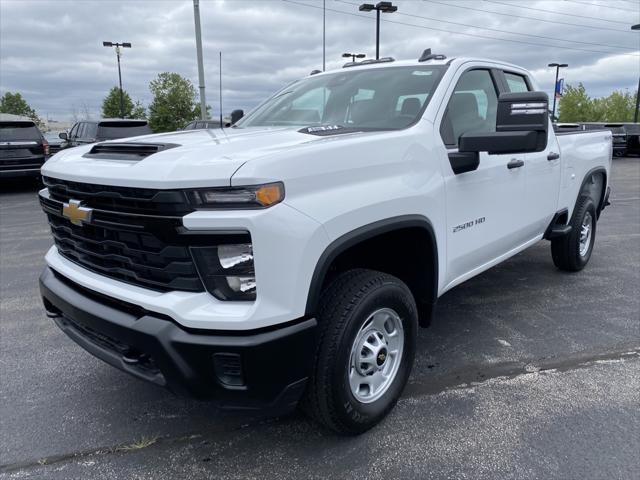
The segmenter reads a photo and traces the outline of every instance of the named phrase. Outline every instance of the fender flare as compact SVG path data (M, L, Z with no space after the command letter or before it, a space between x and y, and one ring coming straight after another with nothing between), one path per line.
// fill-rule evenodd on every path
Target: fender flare
M362 242L375 237L379 235L406 228L422 228L429 234L432 244L432 279L433 289L431 302L434 306L438 295L438 278L439 273L438 254L438 246L433 225L426 216L417 215L404 215L381 220L362 226L339 237L327 246L316 264L309 288L305 312L305 316L312 316L316 314L321 294L322 287L330 266L339 255L348 249Z
M604 208L605 198L608 182L608 178L607 173L605 168L601 166L591 168L585 175L578 191L578 195L576 199L572 213L575 211L575 206L579 199L581 194L585 189L587 183L594 174L598 173L602 173L603 177L603 187L600 193L600 198L596 207L597 216L599 217L601 212Z

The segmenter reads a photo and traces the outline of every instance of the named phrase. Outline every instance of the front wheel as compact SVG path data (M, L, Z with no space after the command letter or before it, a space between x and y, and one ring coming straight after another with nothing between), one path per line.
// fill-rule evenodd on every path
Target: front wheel
M589 196L583 195L579 199L571 221L572 230L569 234L563 237L552 240L551 244L552 256L555 266L561 270L574 272L582 270L588 262L592 253L595 240L597 215L595 206L592 199Z
M375 271L358 269L345 272L336 278L322 296L318 319L320 332L314 367L302 405L308 414L318 422L341 434L359 434L374 426L383 419L396 403L408 379L414 359L417 328L417 310L413 296L405 284L393 276Z

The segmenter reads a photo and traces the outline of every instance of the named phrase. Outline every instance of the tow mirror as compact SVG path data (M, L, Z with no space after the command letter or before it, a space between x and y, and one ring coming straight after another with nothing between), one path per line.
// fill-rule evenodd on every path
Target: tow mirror
M549 120L548 103L548 96L543 92L524 92L520 93L504 93L499 96L495 132L471 133L466 133L460 136L459 143L459 152L487 152L491 154L498 154L538 152L543 151L547 145Z
M63 140L68 140L68 136L67 132L60 132L58 135L59 138Z
M236 109L238 110L233 110L231 113L231 125L233 125L238 121L244 116L244 111L240 109Z

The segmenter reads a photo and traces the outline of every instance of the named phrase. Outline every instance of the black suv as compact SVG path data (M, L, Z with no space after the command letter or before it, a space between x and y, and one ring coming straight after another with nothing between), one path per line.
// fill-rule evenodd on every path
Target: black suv
M104 119L100 120L91 120L81 121L75 124L71 129L68 134L64 132L58 136L66 142L61 148L66 148L108 140L151 134L152 132L146 120L112 119Z
M34 122L29 120L15 120L0 118L0 178L4 178L24 176L38 176L42 165L49 154L49 145Z

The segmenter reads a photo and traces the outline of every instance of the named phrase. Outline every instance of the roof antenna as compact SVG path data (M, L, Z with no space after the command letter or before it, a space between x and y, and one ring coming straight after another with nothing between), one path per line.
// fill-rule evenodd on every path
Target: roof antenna
M424 50L421 56L418 61L423 62L434 59L437 60L442 60L446 59L446 56L441 54L432 54L430 48Z

